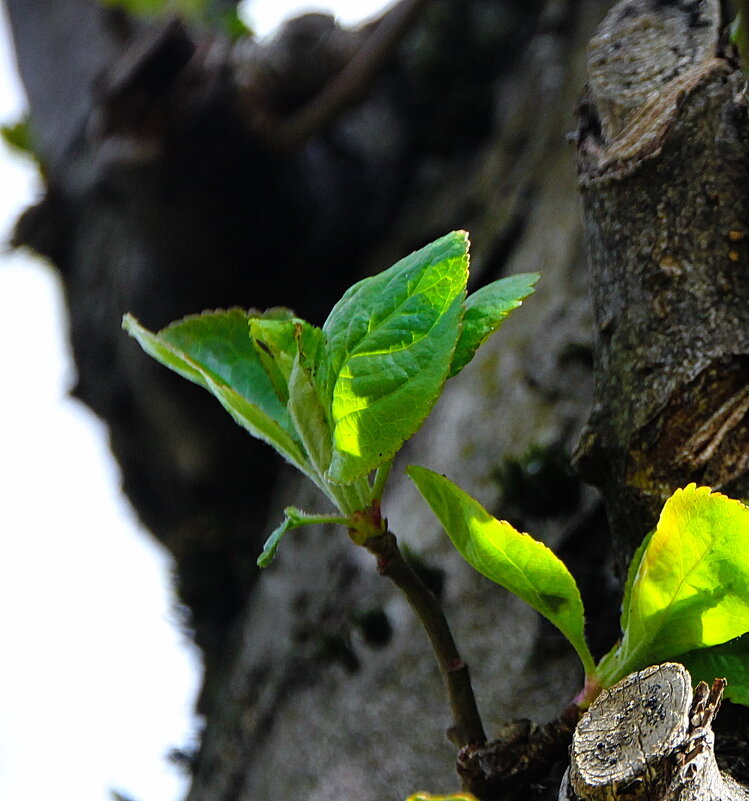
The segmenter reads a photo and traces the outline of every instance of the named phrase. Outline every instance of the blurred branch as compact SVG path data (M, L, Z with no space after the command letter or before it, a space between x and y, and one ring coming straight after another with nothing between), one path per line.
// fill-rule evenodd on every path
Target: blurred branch
M269 144L277 150L288 150L296 148L336 118L342 111L365 95L374 77L388 61L429 0L402 0L368 28L367 32L351 58L339 72L328 80L321 90L310 101L286 118L273 114L256 114L257 109L253 109L252 127Z

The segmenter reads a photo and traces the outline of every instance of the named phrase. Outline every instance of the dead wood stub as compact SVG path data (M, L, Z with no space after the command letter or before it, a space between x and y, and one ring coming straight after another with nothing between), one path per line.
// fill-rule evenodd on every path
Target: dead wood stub
M715 757L712 724L720 706L725 680L716 679L711 689L701 682L692 694L690 675L682 665L667 663L634 673L601 694L581 720L573 737L570 755L570 768L563 781L559 797L560 801L612 801L619 799L650 801L742 801L749 798L747 789L719 770Z

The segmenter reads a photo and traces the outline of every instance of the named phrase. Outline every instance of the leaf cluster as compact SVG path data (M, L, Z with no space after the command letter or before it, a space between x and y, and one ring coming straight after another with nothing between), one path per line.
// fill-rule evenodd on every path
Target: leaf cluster
M631 562L624 590L621 614L621 640L596 664L584 639L584 611L578 587L565 565L542 543L514 529L509 523L495 519L476 501L449 480L422 467L411 467L407 471L447 532L458 551L479 572L522 598L563 632L580 657L585 670L588 695L580 700L588 704L601 687L609 687L629 673L668 659L680 659L691 671L695 681L722 676L729 680L726 696L739 703L749 702L749 506L693 484L676 491L665 504L655 529L647 535Z
M457 375L471 360L478 348L533 289L537 274L516 275L491 283L467 297L469 239L464 231L450 233L401 260L391 268L354 284L333 308L321 329L280 307L263 312L236 309L213 311L182 319L153 334L127 314L122 325L153 358L212 393L241 427L273 448L318 486L342 516L310 515L293 508L286 510L286 520L271 536L258 562L262 567L271 560L284 533L311 523L332 522L345 524L358 545L383 532L385 524L379 514L379 502L393 457L427 418L448 379Z

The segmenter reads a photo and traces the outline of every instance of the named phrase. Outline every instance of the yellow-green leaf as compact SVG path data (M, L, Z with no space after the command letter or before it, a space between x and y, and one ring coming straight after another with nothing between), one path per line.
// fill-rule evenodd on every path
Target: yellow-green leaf
M664 506L659 521L642 554L622 614L624 627L621 645L602 661L600 676L607 685L632 671L668 659L674 659L687 652L724 643L749 631L749 508L738 501L691 483L687 488L677 490Z
M479 801L472 793L462 793L462 792L445 795L436 795L425 792L419 792L409 797L406 801Z
M410 466L407 472L445 529L458 551L477 571L517 595L553 623L567 638L578 653L587 675L592 675L595 666L584 636L584 612L579 590L574 579L565 566L547 546L524 533L520 533L505 521L499 521L491 515L475 500L448 479L422 467Z
M465 309L461 331L450 370L450 377L457 375L473 358L478 348L496 331L511 312L522 305L523 300L534 291L533 287L540 277L538 272L508 276L493 282L469 295L465 302Z

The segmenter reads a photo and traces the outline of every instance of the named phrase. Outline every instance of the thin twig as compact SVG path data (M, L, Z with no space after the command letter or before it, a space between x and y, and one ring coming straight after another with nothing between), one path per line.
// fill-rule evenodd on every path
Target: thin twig
M388 531L382 535L367 540L366 547L377 559L379 572L393 581L403 592L427 633L439 665L446 686L453 715L453 726L450 732L451 739L459 746L484 744L486 738L476 703L467 666L461 659L445 616L435 595L430 591L403 557L398 547L396 537Z
M402 0L377 22L356 52L340 73L331 79L316 96L290 117L284 120L275 120L266 132L270 144L279 150L293 149L318 132L337 116L343 109L352 104L365 94L372 79L384 65L397 45L417 18L419 13L429 0Z

